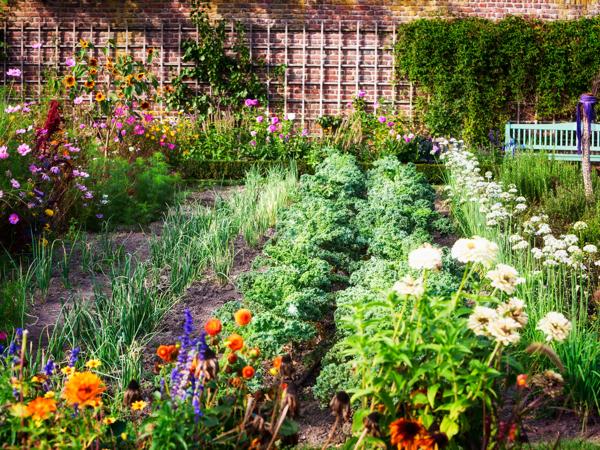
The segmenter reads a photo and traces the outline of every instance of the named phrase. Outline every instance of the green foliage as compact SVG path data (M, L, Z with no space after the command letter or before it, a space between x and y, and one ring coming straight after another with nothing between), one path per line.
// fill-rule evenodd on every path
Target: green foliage
M245 38L243 25L236 22L233 37L233 43L230 49L227 48L229 22L222 20L212 24L200 1L194 0L192 4L191 20L198 30L198 39L182 41L183 61L194 65L188 67L184 67L173 80L174 91L168 95L168 101L171 107L178 109L184 108L202 114L210 114L222 108L238 109L242 107L245 99L250 98L266 101L268 93L265 85L260 79L257 69L262 65L251 58L248 46ZM205 87L210 87L210 91L193 92L185 81L190 79L198 82Z
M461 135L471 143L487 143L490 130L501 130L504 122L512 118L533 117L538 120L559 120L571 117L579 95L592 89L592 84L600 69L600 62L596 56L600 50L600 19L586 18L564 21L546 21L528 20L517 17L509 17L499 21L493 21L476 18L458 19L421 19L401 25L395 49L399 75L415 82L423 95L419 97L418 106L423 115L423 121L433 135Z

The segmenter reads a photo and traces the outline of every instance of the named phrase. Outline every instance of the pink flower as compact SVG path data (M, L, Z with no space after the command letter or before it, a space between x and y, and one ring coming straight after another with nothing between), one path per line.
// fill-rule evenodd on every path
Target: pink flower
M262 116L257 116L256 119L257 123L262 123L264 119L264 117Z
M150 114L144 114L144 116L143 117L145 122L149 122L148 123L153 121L153 116Z
M79 129L85 129L86 127L86 125L82 123L82 124L79 125Z
M251 146L255 147L257 144L258 143L254 140L251 140L250 143Z
M131 125L135 122L136 118L133 116L131 116L127 118L126 121L127 124Z
M257 99L246 99L245 102L245 106L248 107L253 107L258 106L258 102L259 103Z
M14 213L10 215L8 220L10 224L15 225L19 222L20 218L19 217L16 213Z
M386 121L386 117L384 116L380 116L378 119L379 122L381 123L385 123Z
M142 135L144 134L146 130L145 129L142 125L138 124L134 127L134 133L137 135Z
M123 127L123 123L121 122L117 122L116 121L115 126L117 129L121 129Z
M31 46L32 49L40 49L42 47L42 43L40 42L36 43L33 43Z
M18 78L21 77L22 73L20 69L16 68L10 68L6 73L7 76L12 77Z
M82 96L77 96L73 101L73 102L75 105L79 105L83 103L84 99L84 97Z
M253 138L254 137L257 135L257 131L253 130L250 132L250 134Z
M271 122L274 126L275 125L279 123L279 118L276 116L275 116L271 118Z
M19 189L21 185L20 184L18 181L13 178L12 180L11 178L11 186L15 189Z
M307 129L303 129L301 135L303 137L305 137L309 135L309 133Z
M17 129L14 133L18 135L26 133L28 131L25 129Z
M172 143L168 144L169 151L170 150L174 150L176 146L175 144Z
M0 147L0 159L7 159L9 156L9 154L7 150L7 146L3 146L5 145L1 146Z
M0 331L0 340L2 340L3 341L8 339L8 335L7 332L3 331Z
M363 98L365 97L366 93L364 90L359 90L357 94L357 97L362 99Z
M272 124L273 125L269 125L269 127L267 129L269 133L272 133L276 131L277 129L276 125Z
M74 59L72 58L67 58L65 62L65 64L67 67L71 67L75 66L76 63Z
M21 156L25 156L29 153L31 152L31 148L26 144L24 143L18 146L17 151Z

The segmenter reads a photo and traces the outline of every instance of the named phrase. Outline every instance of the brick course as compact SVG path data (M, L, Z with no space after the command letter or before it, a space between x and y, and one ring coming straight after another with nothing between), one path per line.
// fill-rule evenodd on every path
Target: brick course
M584 0L393 0L263 0L254 1L220 0L205 3L212 18L244 21L253 54L264 59L269 65L288 64L286 88L272 81L272 102L311 120L323 113L338 113L359 88L366 90L370 99L383 95L408 112L411 106L410 87L401 82L394 82L391 49L395 24L423 17L457 17L476 16L497 20L511 14L550 20L575 18L600 14L600 2ZM181 39L195 38L195 31L189 21L189 2L182 0L103 0L11 0L5 14L8 56L5 67L22 67L25 73L24 84L37 87L41 85L44 67L61 67L79 37L93 40L99 46L110 37L118 42L119 47L140 55L148 47L162 48L161 59L155 66L164 84L181 67L179 43ZM43 42L43 48L36 50L29 47L33 42Z

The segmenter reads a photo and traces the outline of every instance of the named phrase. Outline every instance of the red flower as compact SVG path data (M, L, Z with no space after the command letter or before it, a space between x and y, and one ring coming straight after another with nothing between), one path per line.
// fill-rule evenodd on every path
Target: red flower
M255 369L251 366L245 366L242 370L242 376L247 379L252 379L255 373Z
M207 334L211 336L215 336L220 333L222 329L222 326L221 321L215 318L211 318L206 322L205 326L205 330Z

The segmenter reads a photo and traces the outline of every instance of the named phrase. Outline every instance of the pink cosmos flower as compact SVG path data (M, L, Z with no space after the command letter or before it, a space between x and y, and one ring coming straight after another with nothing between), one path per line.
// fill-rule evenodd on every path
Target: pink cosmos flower
M276 131L277 129L276 125L272 124L273 125L269 125L269 127L267 129L269 133L272 133Z
M264 117L262 116L257 116L256 119L257 123L262 123L264 119Z
M117 129L121 129L123 127L123 123L121 122L117 122L116 121L115 126Z
M82 96L77 96L73 101L73 102L75 105L79 105L83 103L84 99L84 97Z
M385 123L386 121L386 117L384 116L380 116L378 119L379 122L381 123Z
M20 184L18 181L13 178L10 182L11 182L11 186L15 189L19 189L21 185Z
M167 145L169 149L170 150L174 150L176 146L175 144L171 143Z
M7 151L7 146L3 146L5 145L1 146L0 147L0 159L7 159L9 156L8 149Z
M85 129L86 127L86 125L82 123L82 124L79 125L79 129Z
M257 135L257 131L253 130L250 132L250 134L253 138L254 137Z
M134 127L134 133L137 135L142 135L144 134L146 130L145 129L142 125L138 124Z
M10 77L18 78L21 77L22 73L20 69L16 68L10 68L6 73L7 76Z
M258 106L258 99L246 99L245 102L245 106L248 107L253 107Z
M15 225L19 222L20 218L19 217L16 213L14 213L10 215L8 220L10 224Z
M143 117L145 122L149 122L148 123L153 121L153 116L150 114L144 114L144 116Z
M14 133L18 135L26 133L28 131L25 129L17 129Z
M26 144L24 143L18 146L17 151L21 156L25 156L29 153L31 152L31 148Z
M254 140L251 140L250 143L251 146L255 147L257 144L258 143Z
M31 46L32 49L39 49L41 48L43 44L40 42L36 42L38 43L33 43Z
M273 118L272 116L271 122L274 126L275 125L279 123L279 118L276 116L274 116Z
M67 67L71 67L75 66L76 63L74 59L72 58L67 58L65 62L65 64Z
M132 125L135 121L136 120L134 116L131 116L127 118L126 121L127 124Z
M357 94L357 97L362 99L363 98L365 97L366 93L364 90L359 90Z

